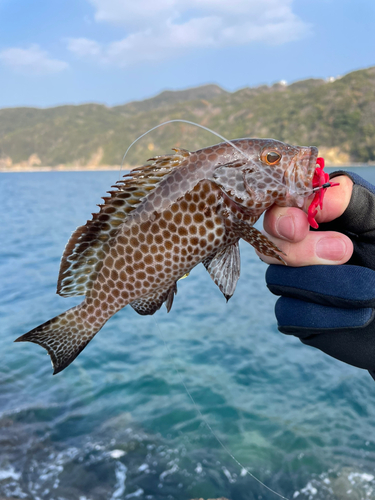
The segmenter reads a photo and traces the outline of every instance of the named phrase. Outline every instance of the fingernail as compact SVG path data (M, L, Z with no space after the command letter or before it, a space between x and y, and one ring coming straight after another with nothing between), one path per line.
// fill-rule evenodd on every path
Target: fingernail
M277 221L277 225L276 229L277 229L279 235L290 240L294 240L295 231L295 227L293 217L284 215L286 216L281 216Z
M346 252L346 245L344 241L340 238L326 237L319 240L316 245L316 255L320 258L326 260L336 261L340 261L345 256Z

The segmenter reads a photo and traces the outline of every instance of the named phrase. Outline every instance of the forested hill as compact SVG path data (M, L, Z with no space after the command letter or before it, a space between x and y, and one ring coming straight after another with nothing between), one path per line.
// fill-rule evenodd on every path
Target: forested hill
M331 163L375 162L375 67L350 73L338 79L329 81L314 79L296 82L290 85L278 84L253 88L246 88L230 93L215 85L208 85L181 91L166 91L153 98L113 107L98 104L68 105L45 109L29 108L0 108L0 166L10 166L15 164L54 166L63 164L68 166L91 165L118 165L129 144L145 131L166 120L180 118L203 124L230 139L244 137L270 137L294 144L305 145L316 145ZM125 163L133 165L145 163L150 156L167 153L173 147L177 146L192 150L222 141L210 134L190 125L173 123L156 130L138 142L130 151Z

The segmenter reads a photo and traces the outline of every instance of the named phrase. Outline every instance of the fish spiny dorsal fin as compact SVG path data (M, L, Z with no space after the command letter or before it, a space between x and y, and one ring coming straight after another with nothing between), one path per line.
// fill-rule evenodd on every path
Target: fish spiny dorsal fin
M104 203L99 205L100 212L91 214L94 216L85 225L78 227L71 237L66 246L61 262L57 288L57 293L62 296L85 295L91 288L101 268L105 257L110 249L109 241L116 236L121 226L126 220L128 216L155 188L162 179L186 160L191 153L182 149L175 149L176 153L149 159L151 163L134 169L115 184L112 191L107 192L110 196L103 197Z

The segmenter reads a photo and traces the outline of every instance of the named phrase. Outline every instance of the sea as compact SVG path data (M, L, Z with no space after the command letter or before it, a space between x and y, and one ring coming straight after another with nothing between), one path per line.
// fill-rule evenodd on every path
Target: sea
M275 298L267 289L264 276L267 268L248 244L241 244L242 273L235 294L227 303L201 264L186 278L178 282L178 293L169 315L164 307L152 317L140 316L129 306L114 315L69 368L53 377L49 356L38 344L12 342L15 338L80 302L81 298L63 298L56 295L56 284L61 256L72 231L92 216L106 191L121 177L118 171L95 172L0 173L0 327L0 499L55 500L186 500L224 497L231 500L276 500L282 496L291 500L346 500L375 499L375 383L367 372L347 365L278 332L274 311ZM375 168L354 168L363 177L375 184Z

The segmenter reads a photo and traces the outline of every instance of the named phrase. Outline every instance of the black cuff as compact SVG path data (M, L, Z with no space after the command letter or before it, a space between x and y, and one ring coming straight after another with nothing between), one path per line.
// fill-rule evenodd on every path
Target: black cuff
M339 217L333 221L320 224L319 230L326 231L337 231L346 235L353 241L354 249L353 257L346 264L357 265L367 267L375 270L375 194L365 187L355 183L353 187L352 197L348 206L344 213ZM331 177L344 174L356 181L355 176L348 175L348 172L335 172Z

